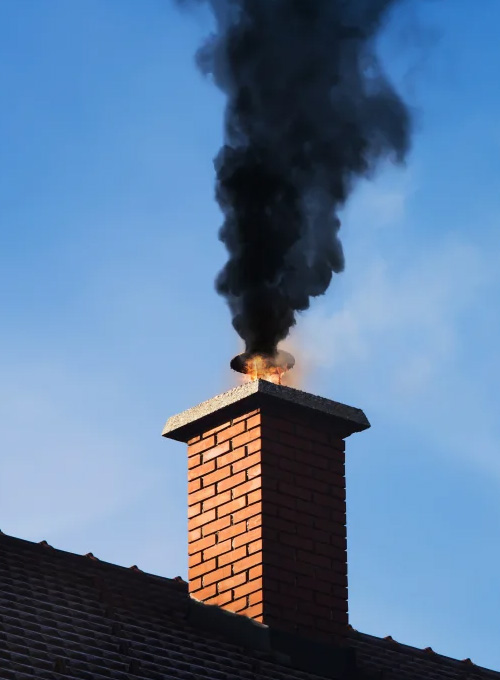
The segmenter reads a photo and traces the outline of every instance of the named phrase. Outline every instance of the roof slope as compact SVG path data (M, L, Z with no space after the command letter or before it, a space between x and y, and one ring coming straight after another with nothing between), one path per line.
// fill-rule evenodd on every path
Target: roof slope
M127 569L101 562L91 555L83 557L53 549L44 542L36 544L0 534L0 676L2 680L52 680L63 677L76 680L127 679L147 680L194 679L222 680L315 680L321 677L344 677L345 667L335 661L335 653L327 657L326 672L318 671L317 653L305 655L305 667L315 672L305 672L288 657L254 643L265 628L239 616L216 613L225 617L222 626L206 615L212 608L193 604L188 595L186 583L145 574L136 568ZM409 648L397 648L386 641L353 633L353 644L364 667L380 678L400 680L471 680L500 679L500 674ZM234 635L235 621L245 625L245 638L238 641ZM193 607L202 608L203 616L193 617ZM227 616L233 617L227 627Z
M473 664L469 658L459 661L436 653L430 648L422 650L396 642L390 637L382 639L353 630L351 636L351 643L358 653L358 660L360 667L369 670L376 670L383 673L382 678L398 680L496 680L500 679L500 673Z

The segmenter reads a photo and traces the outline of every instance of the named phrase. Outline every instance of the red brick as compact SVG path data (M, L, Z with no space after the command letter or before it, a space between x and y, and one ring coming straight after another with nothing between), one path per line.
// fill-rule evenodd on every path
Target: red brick
M198 540L202 537L202 533L201 528L198 528L188 532L188 543L190 543Z
M331 545L338 549L345 551L347 550L347 541L345 533L343 536L335 535L330 536L330 541Z
M308 451L307 458L311 465L325 470L328 470L330 466L330 459L334 453L332 450L327 447L318 444L314 444L312 451Z
M330 443L332 447L336 450L341 452L345 452L346 445L345 441L332 435L330 437Z
M259 527L251 531L248 531L233 538L232 542L233 548L237 548L243 545L250 543L255 540L259 540L262 536L262 529Z
M240 447L232 451L217 458L217 468L219 469L231 464L240 459L245 457L246 453L244 447Z
M233 463L232 468L233 475L249 468L253 468L261 463L261 453L255 453L250 455L245 455L245 457Z
M347 589L343 589L345 593L345 597L339 598L331 595L321 594L316 594L315 600L320 604L334 610L339 611L347 611Z
M324 432L317 428L313 428L307 427L297 424L296 427L296 431L297 435L306 439L320 443L329 444L329 437L328 433Z
M263 607L262 603L260 603L248 608L245 612L246 616L251 618L256 621L263 623Z
M246 481L246 471L241 472L227 477L222 481L217 484L217 492L219 493L236 486ZM230 469L227 467L219 471L220 473L224 473L224 470Z
M247 521L242 521L232 525L220 531L218 537L220 541L233 538L247 531ZM227 516L228 521L230 521L230 515Z
M218 556L217 562L219 567L221 567L231 563L234 561L244 558L247 553L246 545L236 550L232 550L224 554Z
M299 437L295 434L291 434L283 432L280 432L279 435L278 442L289 449L289 455L295 454L297 452L302 455L308 453L312 450L313 446L312 442L305 439ZM326 468L326 462L325 465Z
M216 563L215 559L209 561L205 561L201 564L197 566L190 569L189 574L190 580L199 576L203 576L209 572L212 572L216 567ZM205 584L209 586L209 583Z
M204 464L199 464L188 471L188 480L191 481L195 479L205 475L215 470L216 465L214 460Z
M200 465L201 461L201 457L200 455L197 455L189 457L188 462L188 469L191 469L196 467Z
M222 554L227 552L231 550L231 540L227 540L223 542L215 544L211 547L204 550L203 555L204 560L208 560L214 557Z
M324 619L331 620L331 608L309 601L297 600L297 608L299 612L302 612L317 619Z
M246 596L236 600L232 600L226 608L233 612L237 613L241 612L248 607L248 597Z
M235 524L241 521L252 518L259 518L252 521L260 521L262 510L262 502L256 502L258 503L251 504L233 513L232 517Z
M245 498L244 496L237 499L231 500L227 503L218 507L217 510L217 517L221 518L229 514L235 513L239 510L243 509L247 504L246 496Z
M216 519L216 513L215 509L214 509L207 512L201 513L195 517L189 519L188 525L188 529L191 530L195 529L203 525L213 521Z
M219 607L223 607L229 603L230 603L233 598L232 592L233 591L229 590L225 592L211 597L207 600L205 600L207 604L214 605ZM209 587L216 589L216 584Z
M212 597L216 594L216 586L214 583L213 585L203 588L197 590L191 593L192 596L201 601L205 601Z
M247 419L246 424L247 431L253 428L261 425L261 414L257 414Z
M233 448L243 446L261 437L261 427L256 427L233 438L232 441Z
M346 492L345 488L335 487L337 486L332 486L331 494L337 499L342 499L345 503L346 497Z
M246 427L245 421L242 421L222 431L217 434L217 443L219 444L231 439L232 439L241 433L245 431Z
M263 576L263 565L259 564L254 567L251 568L248 573L248 580L252 580Z
M263 602L263 593L262 589L259 589L254 592L249 594L249 606L252 606Z
M207 500L203 501L203 512L210 510L224 504L231 500L231 492L229 491L223 492L225 493L215 495Z
M296 558L296 548L290 546L284 545L274 541L266 545L268 545L266 553L274 562L278 557L281 561L285 560L295 562Z
M259 526L262 526L263 520L262 514L260 513L246 520L247 530L251 530ZM255 506L250 506L250 508L251 508Z
M266 563L266 577L279 581L281 585L285 586L294 585L296 580L296 576L292 572L286 569L293 569L293 565L287 565L287 568L278 567L278 566L270 564L268 566ZM300 578L306 578L301 576Z
M201 488L201 478L198 478L188 483L188 493L190 494L197 491Z
M262 467L260 464L256 465L255 465L247 470L247 479L252 479L261 477L262 473Z
M298 525L297 528L297 534L306 538L309 538L318 544L328 544L330 541L331 534L326 531L306 526Z
M251 581L249 581L240 586L236 587L234 590L234 595L235 599L243 597L260 590L262 591L262 578L258 578Z
M312 514L315 518L317 517L327 519L329 519L331 514L331 509L328 507L318 505L314 505L309 501L304 500L300 498L295 498L295 506L299 514L302 515Z
M202 587L202 581L201 577L194 579L190 579L188 585L189 589L190 594L191 593L195 591L199 591Z
M305 501L310 501L312 496L311 492L309 490L301 488L296 485L293 486L283 482L279 482L279 489L280 493L286 494L294 497L299 498Z
M213 436L203 439L196 443L188 447L188 455L191 456L201 453L215 446L215 438L216 437Z
M219 532L227 527L229 527L231 523L231 518L229 515L217 520L204 525L202 529L203 536L205 536Z
M247 578L246 573L241 573L235 576L230 577L231 571L231 566L229 565L217 571L219 572L224 572L227 574L227 578L221 577L218 581L218 592L221 593L231 589L231 590L245 582Z
M188 519L190 519L200 514L201 512L201 504L199 503L188 507Z
M297 555L297 559L312 565L320 567L327 569L331 567L331 561L329 558L322 556L303 550L299 550Z
M262 552L263 548L263 542L262 540L258 540L256 541L251 542L253 543L248 544L247 549L249 555L258 552Z
M216 491L215 485L210 485L188 495L188 504L193 505L202 501L215 495Z
M330 488L330 484L321 480L310 477L306 475L297 476L297 484L314 492L322 494L329 494Z
M262 441L260 438L255 440L248 443L246 449L247 447L247 454L251 455L261 451L262 447Z
M257 554L250 556L235 562L233 562L233 573L236 574L256 566L262 562L262 556L258 552Z
M314 527L334 534L344 534L346 530L346 516L345 512L331 512L329 519L314 517Z
M278 487L280 482L285 482L291 485L296 485L296 478L294 474L286 471L280 470L279 473L279 478L276 474L272 474L266 470L262 476L262 485L263 489L278 491Z
M203 437L208 437L215 434L228 427L231 425L231 422L227 422L225 423L220 425L204 433Z
M204 586L212 585L210 584L214 583L221 582L225 579L231 575L231 565L227 565L227 566L217 569L211 572L203 577L203 582ZM220 588L218 586L218 592L221 592ZM215 563L215 559L211 561Z
M297 524L287 520L277 517L271 515L267 516L267 514L264 518L265 526L276 531L285 532L289 534L295 534L299 533ZM310 530L306 527L300 527L304 531L306 536L308 536L307 532Z
M206 451L202 454L203 462L207 462L216 458L219 456L224 454L230 450L230 443L229 441L214 447Z
M187 441L188 445L194 444L195 443L201 439L201 436L199 435L197 436L192 438Z
M237 418L233 419L232 424L235 424L244 420L246 420L260 412L259 408L254 410L244 415Z
M216 544L216 538L214 534L210 535L197 541L192 542L188 544L188 551L190 555L191 555L204 550Z
M196 566L201 563L202 559L202 553L197 553L195 554L190 556L188 560L188 565L190 569Z
M231 475L231 469L229 466L223 467L225 468L215 470L215 471L208 474L203 477L203 481L205 485L209 485L213 483L216 483L224 479L225 479Z
M288 508L292 510L296 510L298 500L294 496L277 492L276 491L268 490L266 493L266 503L268 508L273 505L279 509Z
M307 458L307 464L314 467L327 471L329 467L329 462L328 458L322 456L314 453L310 451L306 452L308 453L296 455L295 458L297 461L302 456L304 460L304 463Z
M263 423L266 430L273 430L291 433L291 434L295 433L296 427L295 423L286 419L273 416L266 415L264 415Z
M258 489L248 494L247 499L248 505L250 505L257 502L262 501L262 489Z
M299 535L293 535L282 533L280 536L280 542L286 545L308 551L313 551L313 542L309 539Z
M243 495L249 494L251 492L255 491L261 487L261 478L256 478L243 483L236 487L232 489L232 498L237 498Z

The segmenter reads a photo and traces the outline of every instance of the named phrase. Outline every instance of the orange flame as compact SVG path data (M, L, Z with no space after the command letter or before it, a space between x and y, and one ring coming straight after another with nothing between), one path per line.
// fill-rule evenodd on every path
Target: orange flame
M273 362L272 358L261 355L254 355L246 361L243 372L244 378L247 382L254 381L260 379L268 381L278 385L282 384L282 376L287 372L287 367L283 366L278 366Z

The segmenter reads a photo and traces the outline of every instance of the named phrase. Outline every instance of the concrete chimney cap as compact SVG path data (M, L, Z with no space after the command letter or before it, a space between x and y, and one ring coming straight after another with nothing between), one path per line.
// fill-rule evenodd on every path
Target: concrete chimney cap
M256 380L241 385L185 411L169 418L162 433L165 437L184 442L197 435L216 414L219 421L223 415L228 420L233 417L235 412L253 405L258 408L264 404L278 405L292 409L299 407L310 411L314 414L330 417L339 430L340 436L346 437L369 428L370 423L362 410L328 399L285 386L272 383L265 380Z

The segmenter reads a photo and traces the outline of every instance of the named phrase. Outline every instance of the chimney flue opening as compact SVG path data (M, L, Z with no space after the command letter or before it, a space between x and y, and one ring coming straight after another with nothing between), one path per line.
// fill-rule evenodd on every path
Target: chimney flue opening
M285 373L293 368L295 364L295 358L289 353L279 349L275 354L253 353L244 353L234 357L230 364L231 368L235 371L243 375L250 380L256 380L261 379L281 385L282 378Z

